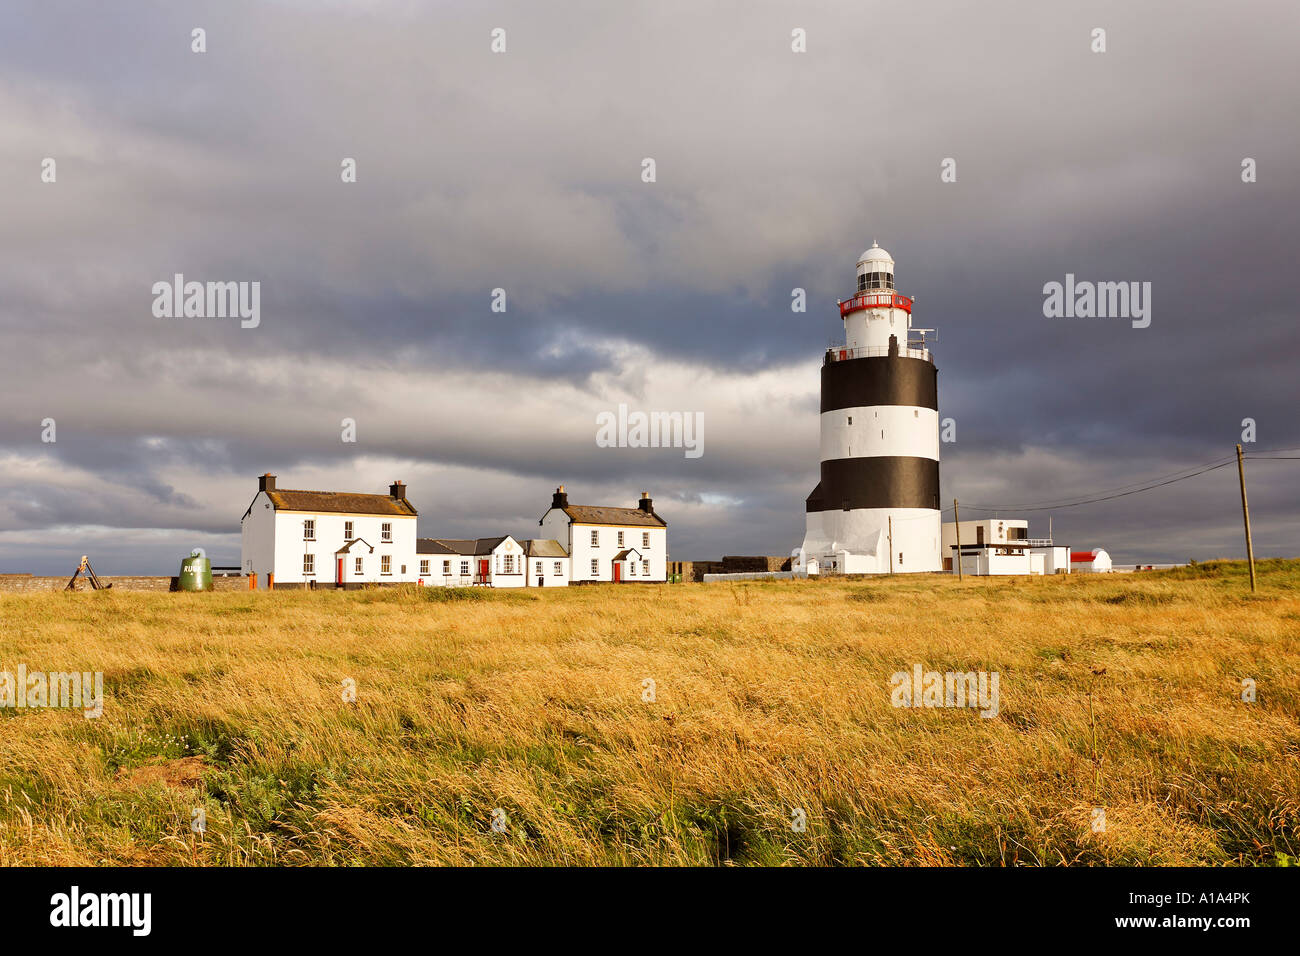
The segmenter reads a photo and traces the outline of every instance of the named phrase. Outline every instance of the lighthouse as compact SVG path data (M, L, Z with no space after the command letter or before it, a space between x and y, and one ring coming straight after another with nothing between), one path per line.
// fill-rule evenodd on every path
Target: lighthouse
M896 292L893 258L875 243L858 259L855 296L839 302L845 344L827 349L821 370L820 417L820 481L806 500L806 534L802 546L791 553L795 574L840 573L848 574L933 572L941 570L941 520L939 500L939 424L937 406L937 371L924 338L929 329L913 328L912 299Z

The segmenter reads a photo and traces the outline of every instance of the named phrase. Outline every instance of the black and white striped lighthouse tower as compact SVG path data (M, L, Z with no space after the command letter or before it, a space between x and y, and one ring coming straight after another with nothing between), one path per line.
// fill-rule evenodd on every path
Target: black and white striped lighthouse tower
M820 482L806 500L806 535L802 547L793 552L795 573L850 573L925 572L941 570L941 522L939 500L939 424L937 408L937 371L923 337L927 331L912 327L912 300L895 291L893 258L874 243L858 260L856 296L838 303L845 330L845 345L827 350L821 372L820 437Z

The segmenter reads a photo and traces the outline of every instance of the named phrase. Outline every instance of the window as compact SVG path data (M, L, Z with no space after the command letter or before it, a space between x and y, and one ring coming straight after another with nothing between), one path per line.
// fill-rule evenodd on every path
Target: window
M644 576L648 576L650 572L649 571L649 561L642 561L642 572Z
M848 416L847 419L847 423L850 427L853 423L853 421L852 416Z
M591 564L590 573L593 578L599 576L598 559L592 559Z
M535 564L535 573L541 577L544 573L544 566L542 561L536 561Z
M563 576L563 563L557 560L554 564L553 574L556 576Z
M312 541L316 540L315 535L315 524L314 519L306 519L303 523L305 541Z
M511 554L502 555L502 574L515 574L515 556Z
M354 528L354 523L351 521L345 521L344 526L344 537L345 541L352 540L354 536L353 532Z
M460 564L460 574L463 576L469 575L470 571L470 562L467 560L462 560Z
M636 563L633 561L628 561L627 564L629 576L636 576Z
M444 560L442 563L442 573L445 575L451 575L451 564L450 560Z
M355 569L355 573L359 575L363 573L363 557L356 557L354 565Z
M594 529L590 533L590 541L591 547L599 547L599 531Z
M625 534L622 530L617 533L617 547L623 548L625 544Z
M383 555L381 558L381 574L386 575L390 575L392 572L392 559L390 555Z
M305 554L303 560L303 575L314 575L314 554Z
M381 540L388 542L392 540L392 524L389 522L385 522L381 524Z
M642 537L642 548L650 548L650 532L643 532Z
M898 560L900 567L903 565L903 554L901 551L898 556Z
M430 572L430 561L426 559L422 559L419 563L420 568L419 573L422 575L428 575Z
M860 293L873 290L894 288L893 275L888 272L872 272L862 274L857 277L857 291Z

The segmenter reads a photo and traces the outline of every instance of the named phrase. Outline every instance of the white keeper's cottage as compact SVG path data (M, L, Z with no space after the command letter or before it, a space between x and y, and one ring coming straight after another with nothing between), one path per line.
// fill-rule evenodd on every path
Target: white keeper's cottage
M565 487L561 484L554 494L551 506L539 521L544 539L553 539L568 552L571 566L571 580L576 583L601 581L618 583L665 582L667 574L667 522L655 512L652 499L643 491L636 508L604 506L570 505Z
M259 477L259 491L241 520L241 565L245 574L256 577L258 587L360 587L367 584L387 584L417 581L416 538L417 513L406 497L406 485L394 481L387 495L276 489L276 476L268 473Z

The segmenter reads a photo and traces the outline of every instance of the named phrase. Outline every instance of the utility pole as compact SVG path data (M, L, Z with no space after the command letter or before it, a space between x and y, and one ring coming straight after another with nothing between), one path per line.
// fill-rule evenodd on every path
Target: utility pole
M958 500L954 497L954 513L957 549L956 550L955 558L959 580L962 579L961 557L960 526L958 504Z
M889 572L892 576L894 572L893 563L892 530L892 516L890 516L888 520L888 532L889 554Z
M1256 592L1256 579L1253 555L1253 547L1246 489L1244 479L1244 465L1242 447L1238 442L1236 449L1245 532L1247 556L1249 568L1250 587L1252 592Z

